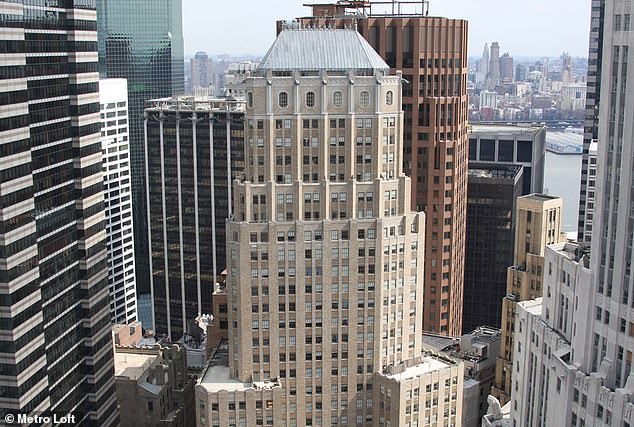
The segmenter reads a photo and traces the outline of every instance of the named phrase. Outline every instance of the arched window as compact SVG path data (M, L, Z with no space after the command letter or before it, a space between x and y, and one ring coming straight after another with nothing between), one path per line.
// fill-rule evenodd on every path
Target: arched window
M315 105L315 93L311 91L306 93L306 106L309 107L314 107Z
M278 96L278 104L280 108L286 108L288 105L288 93L286 92L280 92Z
M247 95L247 106L250 108L254 107L253 106L253 94L252 92L248 92Z
M362 91L360 94L360 105L362 108L366 108L369 106L370 100L369 92L365 91Z
M343 95L341 91L335 91L333 95L333 106L338 108L343 106Z
M387 91L385 101L387 106L388 105L393 105L393 92L391 91Z

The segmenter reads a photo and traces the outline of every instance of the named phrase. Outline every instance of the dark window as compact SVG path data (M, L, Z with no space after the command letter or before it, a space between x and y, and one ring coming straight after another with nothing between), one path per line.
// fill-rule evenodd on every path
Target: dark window
M510 140L500 140L498 144L498 161L503 162L514 162L514 141Z
M480 139L480 153L479 161L495 161L495 141L488 139Z
M517 146L518 146L517 151L517 162L532 162L532 141L518 141Z

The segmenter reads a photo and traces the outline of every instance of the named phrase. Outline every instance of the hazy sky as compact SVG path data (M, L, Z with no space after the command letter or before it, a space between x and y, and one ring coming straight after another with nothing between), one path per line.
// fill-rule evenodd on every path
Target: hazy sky
M430 15L467 19L469 23L469 56L480 56L485 42L499 41L501 53L508 52L513 56L556 56L567 50L573 56L587 56L590 7L590 0L431 0ZM309 15L309 9L302 4L318 2L309 0L183 0L183 24L186 54L192 54L198 51L206 51L212 54L265 54L275 37L275 21Z

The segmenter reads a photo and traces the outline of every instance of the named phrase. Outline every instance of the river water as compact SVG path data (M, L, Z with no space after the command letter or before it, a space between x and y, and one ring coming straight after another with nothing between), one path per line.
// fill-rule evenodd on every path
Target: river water
M569 233L569 237L572 237L570 233L576 234L577 229L579 196L581 171L581 155L567 155L557 154L547 151L545 159L544 184L544 192L550 195L562 197L564 202L563 211L563 222L562 227L565 232Z

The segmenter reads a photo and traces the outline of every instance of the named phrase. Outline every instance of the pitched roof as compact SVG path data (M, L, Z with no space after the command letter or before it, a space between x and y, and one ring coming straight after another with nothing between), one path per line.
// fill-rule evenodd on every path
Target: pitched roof
M389 70L389 66L364 38L355 29L307 29L286 29L280 33L258 67L259 70L287 71L294 70L333 70L368 69Z

